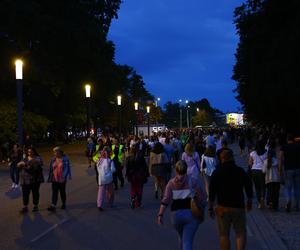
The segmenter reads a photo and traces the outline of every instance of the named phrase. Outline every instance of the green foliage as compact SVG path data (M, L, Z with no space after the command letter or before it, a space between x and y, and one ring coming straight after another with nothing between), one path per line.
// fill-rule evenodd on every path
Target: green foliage
M5 141L7 140L16 141L17 137L16 130L17 123L16 108L16 104L11 102L9 103L0 103L0 141ZM42 138L46 133L48 128L51 123L48 119L42 116L35 114L31 112L23 112L23 121L24 133L30 135L35 138Z
M212 125L213 119L213 117L208 111L204 110L199 110L196 115L192 118L192 122L193 126L201 125L203 126L207 126Z
M299 83L300 79L298 64L300 53L299 40L300 42L300 2L296 0L286 1L256 0L257 1L250 0L235 10L235 22L240 39L236 54L236 63L234 69L233 79L238 83L236 88L237 98L241 103L249 121L268 125L273 124L278 124L283 127L291 130L299 128L300 124L300 120L296 118L300 117L300 111L297 107L297 100L300 95Z

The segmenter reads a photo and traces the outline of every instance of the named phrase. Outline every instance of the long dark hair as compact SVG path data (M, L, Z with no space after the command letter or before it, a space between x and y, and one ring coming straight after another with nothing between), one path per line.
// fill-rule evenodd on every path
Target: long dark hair
M264 142L262 140L258 140L256 143L255 149L256 153L260 156L264 154L266 151Z
M267 167L269 170L272 166L272 160L275 156L276 158L276 141L272 139L270 139L269 142L268 154L267 159Z
M164 148L162 144L159 142L157 142L156 144L155 142L152 152L156 154L160 154L164 152Z

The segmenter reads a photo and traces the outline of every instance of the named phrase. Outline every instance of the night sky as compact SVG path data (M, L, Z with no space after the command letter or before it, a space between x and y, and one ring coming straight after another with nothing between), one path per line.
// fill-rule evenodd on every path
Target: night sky
M238 42L238 38L233 21L233 9L241 5L242 0L191 0L187 1L181 0L123 0L119 14L119 18L112 22L109 37L116 45L116 63L129 65L135 68L138 74L142 75L148 90L157 97L161 98L160 106L169 100L175 102L181 99L196 100L207 98L213 106L225 112L230 111L236 111L239 106L232 91L235 87L235 83L231 78L234 62L234 55Z

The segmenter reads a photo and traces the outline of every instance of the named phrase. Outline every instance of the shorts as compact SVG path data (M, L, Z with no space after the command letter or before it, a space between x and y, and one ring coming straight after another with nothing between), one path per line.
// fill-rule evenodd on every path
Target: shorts
M234 208L218 206L217 207L215 211L216 213L218 227L220 236L222 236L229 237L230 233L231 225L232 225L234 230L237 235L240 234L245 234L246 232L246 214L245 209L238 208Z

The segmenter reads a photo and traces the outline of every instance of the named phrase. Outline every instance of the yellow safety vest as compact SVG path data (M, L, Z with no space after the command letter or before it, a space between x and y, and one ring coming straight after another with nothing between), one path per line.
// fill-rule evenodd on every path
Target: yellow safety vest
M120 144L119 146L118 159L121 164L123 164L124 154L122 151L123 147L124 146ZM114 151L115 149L115 145L112 145L112 154L110 158L111 158L112 161L115 157Z
M94 152L97 152L93 155L92 159L94 163L95 161L95 163L99 160L101 153L102 152L98 151L99 149L99 145L96 145L96 151Z

